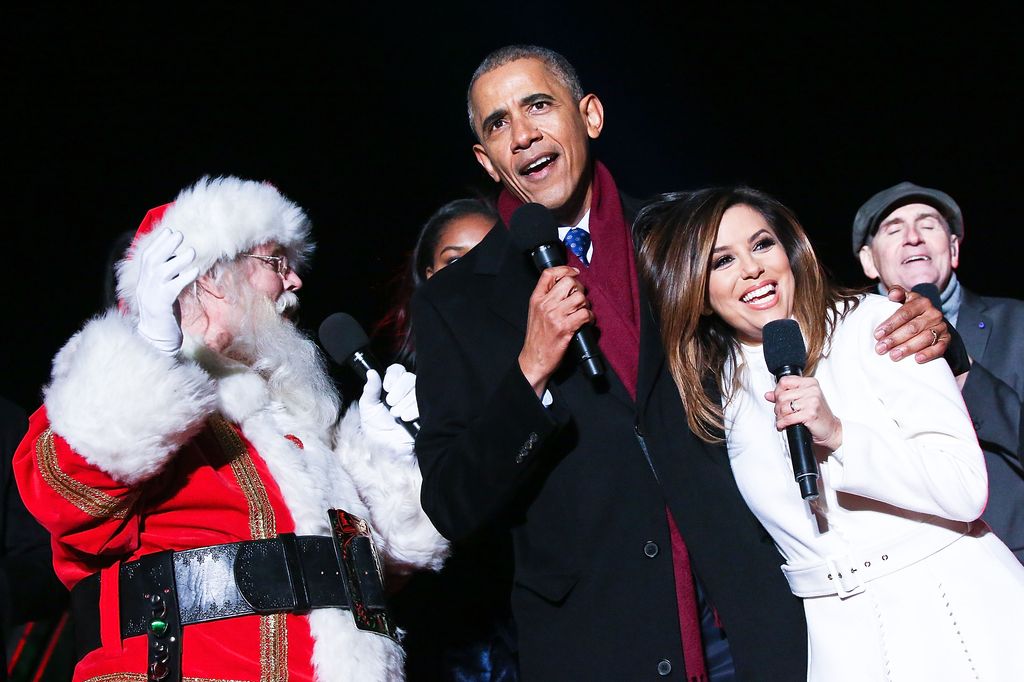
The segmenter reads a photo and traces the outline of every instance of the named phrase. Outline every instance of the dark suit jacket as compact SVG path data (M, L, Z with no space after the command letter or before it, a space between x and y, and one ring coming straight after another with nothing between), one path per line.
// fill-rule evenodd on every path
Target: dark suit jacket
M963 288L956 328L974 361L962 393L985 454L989 478L989 500L983 517L1020 560L1024 563L1024 467L1022 461L1020 429L1024 391L1024 302L1012 299L983 297Z
M666 679L682 679L684 673L664 494L652 469L654 465L691 553L696 570L721 618L731 644L738 675L743 680L800 680L806 675L806 635L801 604L789 592L779 569L781 558L739 496L722 448L705 447L690 434L675 387L664 371L661 346L649 314L643 318L638 390L640 409L611 370L607 387L599 390L568 360L548 385L555 402L545 409L523 376L516 361L524 340L528 300L538 277L531 262L513 247L506 229L499 225L470 253L435 276L418 292L413 308L419 371L417 385L423 428L417 440L417 453L424 476L422 500L428 515L443 534L456 540L494 522L512 530L516 561L512 603L518 629L521 671L525 680L620 680L659 679L659 667L672 666Z

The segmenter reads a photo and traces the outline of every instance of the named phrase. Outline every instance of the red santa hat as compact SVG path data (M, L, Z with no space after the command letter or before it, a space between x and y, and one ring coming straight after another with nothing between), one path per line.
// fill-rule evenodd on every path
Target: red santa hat
M159 227L167 227L181 233L184 237L182 248L192 247L196 252L196 263L201 274L209 271L217 262L230 260L258 246L272 242L284 247L292 268L301 268L315 247L310 240L310 222L304 211L285 197L271 184L229 176L213 178L207 176L182 191L172 203L157 207L147 212L125 257L117 265L117 290L122 306L130 312L137 311L135 296L139 276L138 259L133 256L148 244Z

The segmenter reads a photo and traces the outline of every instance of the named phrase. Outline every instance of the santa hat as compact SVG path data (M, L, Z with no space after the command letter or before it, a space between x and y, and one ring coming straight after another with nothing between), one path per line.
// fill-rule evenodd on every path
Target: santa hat
M201 274L210 270L217 262L230 260L258 246L272 242L284 248L292 268L301 268L315 247L309 239L310 223L304 211L285 197L271 184L229 176L213 178L207 176L182 191L173 202L150 210L145 216L125 257L117 265L117 288L120 301L129 312L137 312L135 293L139 277L137 252L148 244L160 227L167 227L181 233L184 238L182 248L192 247L196 253L195 263Z

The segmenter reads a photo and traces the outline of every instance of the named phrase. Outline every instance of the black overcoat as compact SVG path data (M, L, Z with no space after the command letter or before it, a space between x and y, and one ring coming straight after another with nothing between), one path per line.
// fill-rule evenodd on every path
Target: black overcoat
M413 309L418 371L417 390L423 428L415 446L424 476L422 502L439 531L455 540L495 526L511 530L516 561L512 606L518 629L521 674L525 681L685 679L666 512L666 499L690 548L693 564L723 622L741 680L800 680L806 676L806 633L800 602L790 594L779 567L781 560L769 538L740 498L723 448L702 444L689 431L678 394L665 369L662 348L645 300L640 301L643 312L637 402L609 368L607 386L595 386L568 360L548 384L554 403L544 408L520 371L517 359L524 342L528 300L538 278L532 262L513 246L507 230L499 223L474 250L436 275L416 294Z

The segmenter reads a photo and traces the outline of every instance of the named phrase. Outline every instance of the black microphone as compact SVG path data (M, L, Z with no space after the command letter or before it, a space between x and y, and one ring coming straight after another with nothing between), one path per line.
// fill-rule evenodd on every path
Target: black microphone
M932 304L937 310L942 311L941 298L938 287L934 283L928 282L923 282L913 286L911 290L929 299Z
M567 261L564 244L558 238L557 233L558 223L549 209L538 203L529 203L518 208L511 216L509 228L515 242L522 251L529 253L539 272L552 267L566 265ZM593 379L602 376L605 370L599 347L590 324L586 324L576 331L571 341L582 364L585 374Z
M381 364L369 350L369 339L360 324L351 315L339 312L330 315L321 323L318 334L320 342L334 362L350 369L365 382L368 370L376 370L383 381L385 370ZM420 427L418 420L407 422L396 417L396 422L400 423L414 439L418 434ZM381 401L386 404L387 393L381 388Z
M949 332L950 338L945 352L943 356L955 377L970 370L971 363L968 351L962 339L953 326L943 317L944 322ZM937 285L929 282L923 282L913 286L911 290L929 299L934 308L942 312L941 297Z
M766 365L777 381L786 376L801 376L806 363L806 348L797 322L788 318L767 323L763 328L763 348ZM810 432L804 424L795 424L785 428L796 481L799 485L802 498L806 500L815 500L818 496L817 484L818 472L817 465L813 452Z

